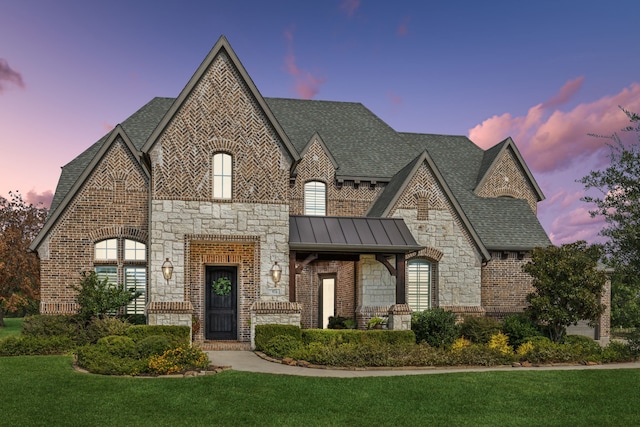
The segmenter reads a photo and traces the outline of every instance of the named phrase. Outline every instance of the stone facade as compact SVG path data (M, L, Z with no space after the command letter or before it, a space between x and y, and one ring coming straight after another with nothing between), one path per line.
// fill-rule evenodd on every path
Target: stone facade
M147 316L149 323L191 325L194 320L202 327L193 331L195 341L207 341L203 326L207 321L207 282L213 266L237 273L236 344L253 345L256 325L271 323L296 324L307 328L318 327L320 286L323 278L335 278L335 316L354 318L361 329L372 316L388 317L391 329L410 328L411 307L396 302L396 283L401 283L375 255L386 257L390 265L396 265L394 257L431 261L431 307L443 307L457 313L492 314L521 310L531 282L520 270L528 255L513 252L503 259L502 252L488 253L463 214L428 150L384 125L376 132L369 130L383 122L358 106L355 123L364 123L363 129L336 129L332 148L343 147L345 134L368 141L378 135L394 144L387 163L380 144L373 154L370 176L346 173L328 149L321 132L297 124L285 132L271 110L224 39L215 47L173 104L169 105L146 134L136 127L148 112L139 115L130 128L142 142L135 146L119 125L95 162L76 176L78 184L65 196L60 212L37 245L42 267L42 313L71 313L77 310L68 283L77 281L80 271L94 269L94 244L105 239L128 239L147 244ZM392 250L341 251L325 248L295 274L296 265L289 265L289 215L304 215L304 185L312 180L326 184L326 216L364 217L380 201L386 216L402 219L422 250L404 255ZM507 145L475 190L474 199L508 197L524 199L535 213L537 202L543 197L520 162L515 146ZM214 197L213 157L220 153L231 156L231 194L222 198ZM173 275L167 282L160 268L167 258L173 263ZM276 262L283 269L280 281L275 284L269 272ZM412 166L411 175L398 187L398 179ZM334 104L330 102L312 107L314 113ZM418 150L412 159L405 158L403 150ZM121 255L116 264L122 281ZM475 146L469 155L484 155ZM398 170L384 170L388 162ZM292 143L294 134L305 140ZM440 138L431 134L425 143ZM288 294L293 282L296 295ZM389 200L388 192L397 191Z

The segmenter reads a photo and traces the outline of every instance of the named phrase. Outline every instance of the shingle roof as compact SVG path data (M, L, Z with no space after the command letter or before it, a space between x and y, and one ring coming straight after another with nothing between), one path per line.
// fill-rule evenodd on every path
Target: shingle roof
M394 196L393 188L401 188L419 155L426 151L437 167L456 201L486 249L522 250L549 245L550 241L535 215L523 200L506 198L492 199L478 197L473 191L479 181L491 165L502 148L505 141L485 152L464 136L400 133L395 131L360 103L271 98L265 98L266 103L296 150L301 153L317 132L338 165L337 178L369 178L389 182L387 188L372 206L368 216L375 216L384 211ZM173 103L173 98L155 98L122 123L122 127L136 149L140 150ZM63 168L51 209L53 213L107 139L106 135Z

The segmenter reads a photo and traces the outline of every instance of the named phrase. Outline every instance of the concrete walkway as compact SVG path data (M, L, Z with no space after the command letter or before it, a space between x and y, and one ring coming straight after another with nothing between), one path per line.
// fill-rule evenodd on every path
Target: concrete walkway
M545 370L585 370L618 369L640 369L640 362L597 365L588 366L584 365L574 365L531 367L518 367L458 368L454 367L436 368L432 367L420 368L402 368L380 369L376 368L362 369L324 369L290 366L268 361L263 359L251 351L206 351L213 365L222 366L231 366L233 370L262 373L319 377L328 377L351 378L375 376L392 376L437 374L466 372Z

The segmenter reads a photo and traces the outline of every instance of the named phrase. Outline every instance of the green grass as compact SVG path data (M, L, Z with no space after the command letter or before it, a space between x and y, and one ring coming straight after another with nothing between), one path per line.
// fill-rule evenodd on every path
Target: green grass
M5 326L0 328L0 339L9 336L16 335L14 336L20 335L21 331L22 324L23 318L10 318L4 317Z
M208 377L186 378L117 378L78 373L72 370L70 356L37 356L0 358L0 375L2 386L0 426L115 426L130 425L177 426L242 425L285 426L346 425L355 426L416 425L449 426L604 426L638 425L640 418L640 394L636 391L640 380L640 370L527 371L439 374L413 376L352 378L348 379L281 376L230 371Z

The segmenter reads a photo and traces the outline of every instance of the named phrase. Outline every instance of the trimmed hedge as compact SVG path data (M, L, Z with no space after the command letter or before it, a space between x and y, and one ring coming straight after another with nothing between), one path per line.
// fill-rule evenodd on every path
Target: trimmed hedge
M297 326L291 325L266 324L264 325L255 325L255 346L257 351L263 351L267 343L274 337L281 335L291 336L302 342L302 335L301 328Z
M14 356L37 355L55 355L67 353L77 346L69 337L63 336L52 336L48 337L32 336L10 336L0 340L0 356Z
M302 341L304 344L319 343L326 345L338 345L346 343L359 344L367 343L394 344L410 344L415 343L415 334L409 330L405 331L393 330L347 330L325 329L306 329L302 331Z
M126 329L126 335L135 342L138 343L151 336L157 335L161 335L166 337L170 340L172 347L177 347L184 344L189 346L191 342L191 332L188 326L153 325L132 325Z

